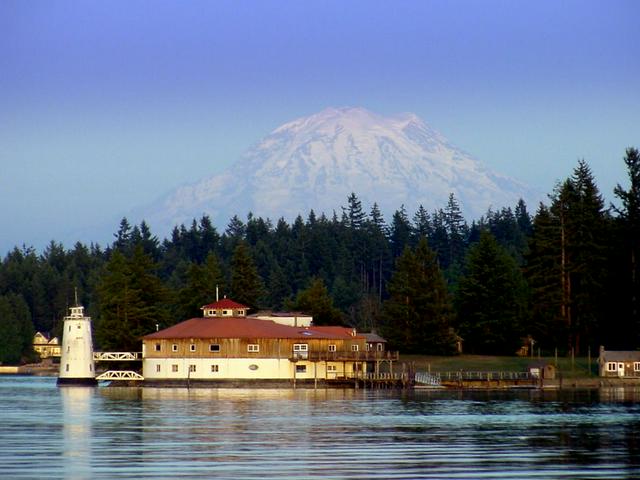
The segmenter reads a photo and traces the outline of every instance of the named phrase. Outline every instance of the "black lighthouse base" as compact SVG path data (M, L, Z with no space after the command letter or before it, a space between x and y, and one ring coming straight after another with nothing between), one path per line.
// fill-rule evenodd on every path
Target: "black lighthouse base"
M57 384L59 386L97 386L98 382L95 378L76 378L62 377L58 377Z

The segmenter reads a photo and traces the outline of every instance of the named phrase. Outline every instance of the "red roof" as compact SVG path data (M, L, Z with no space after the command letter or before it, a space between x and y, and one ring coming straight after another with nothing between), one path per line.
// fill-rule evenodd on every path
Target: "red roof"
M262 320L249 317L207 317L205 318L194 318L182 322L166 329L144 336L144 340L163 339L194 338L266 338L299 339L317 338L326 339L344 339L353 338L351 328L337 327L296 327L279 324L268 320Z
M224 298L223 299L213 303L204 306L200 309L248 309L249 307L238 303L230 299Z

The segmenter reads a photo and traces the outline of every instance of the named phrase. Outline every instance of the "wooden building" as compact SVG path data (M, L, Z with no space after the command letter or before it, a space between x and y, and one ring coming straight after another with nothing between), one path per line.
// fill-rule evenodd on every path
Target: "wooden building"
M601 346L598 360L599 370L599 376L604 377L629 378L640 378L640 351L607 351Z
M246 316L247 307L227 299L202 307L203 317L190 319L168 328L143 337L143 374L145 382L180 381L270 381L274 380L301 381L327 381L359 378L367 372L378 371L381 363L393 361L398 358L387 353L384 339L359 334L352 328L333 326L295 326L279 323L272 320Z

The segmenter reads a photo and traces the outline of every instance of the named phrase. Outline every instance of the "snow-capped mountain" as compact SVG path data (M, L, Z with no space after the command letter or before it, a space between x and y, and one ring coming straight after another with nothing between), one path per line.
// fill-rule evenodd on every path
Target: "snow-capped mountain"
M248 212L275 220L281 217L290 220L301 214L304 219L310 210L330 215L344 205L349 194L355 192L366 208L377 202L388 221L392 212L404 205L410 215L421 204L429 211L446 206L450 192L454 193L467 219L472 220L486 213L487 209L514 206L519 198L527 200L536 197L530 189L517 181L490 171L477 160L452 145L439 133L412 114L385 117L361 108L328 108L316 114L289 122L279 127L246 152L242 158L225 171L194 184L180 187L143 215L153 227L171 227L177 224L187 224L207 213L218 227L224 227L235 213L243 220Z

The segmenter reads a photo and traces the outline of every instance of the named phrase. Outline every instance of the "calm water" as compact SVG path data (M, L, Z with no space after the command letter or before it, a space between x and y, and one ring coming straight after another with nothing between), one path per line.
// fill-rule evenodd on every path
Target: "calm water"
M54 378L0 377L0 478L174 478L179 477L256 479L278 478L305 479L538 478L640 478L640 390L622 390L546 392L535 391L495 392L420 391L407 394L392 391L316 390L161 389L56 387Z

